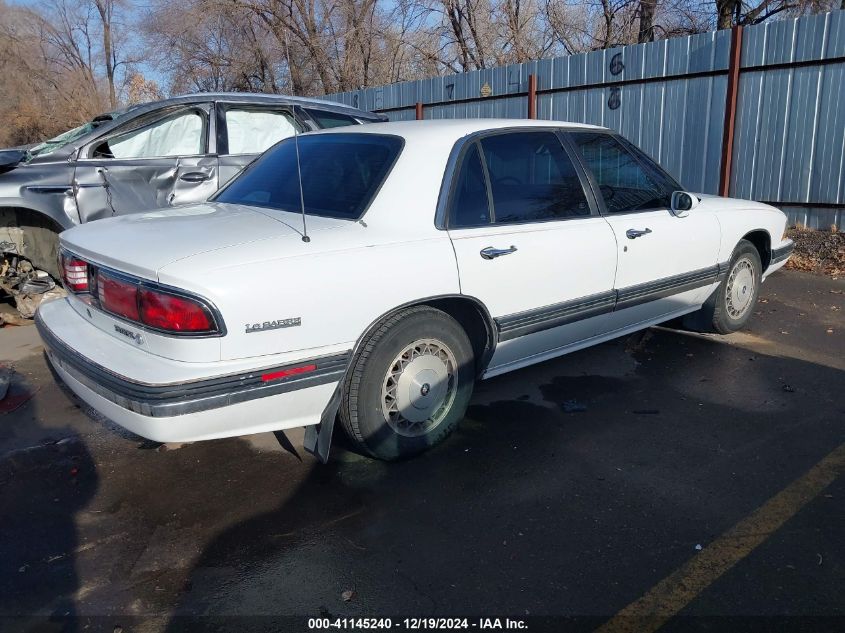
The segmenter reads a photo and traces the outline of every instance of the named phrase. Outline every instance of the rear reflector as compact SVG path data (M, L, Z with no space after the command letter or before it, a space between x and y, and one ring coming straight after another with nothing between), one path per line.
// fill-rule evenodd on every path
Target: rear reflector
M97 292L100 306L107 311L134 321L139 321L138 288L136 284L118 279L102 271L97 276Z
M148 326L167 331L199 333L215 331L215 325L212 317L202 304L187 298L160 292L146 288L140 288L140 321Z
M265 374L261 376L262 382L267 382L313 371L317 369L315 363L303 366L291 368Z
M66 288L72 292L85 292L89 290L88 281L88 267L86 262L66 253L62 253L60 257L63 281Z

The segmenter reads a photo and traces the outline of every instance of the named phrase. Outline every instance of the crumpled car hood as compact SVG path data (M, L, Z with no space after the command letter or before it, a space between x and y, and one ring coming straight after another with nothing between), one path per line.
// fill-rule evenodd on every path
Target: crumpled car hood
M105 219L75 227L61 234L62 245L74 253L93 262L138 276L156 279L161 268L174 262L197 254L284 236L301 237L301 225L287 223L282 217L290 215L248 206L212 202ZM308 233L324 230L342 225L343 221L323 218L308 217Z

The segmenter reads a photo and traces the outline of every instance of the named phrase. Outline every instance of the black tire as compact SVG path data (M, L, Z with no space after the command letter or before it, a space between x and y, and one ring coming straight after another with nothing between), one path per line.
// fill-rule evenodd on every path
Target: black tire
M733 252L725 277L716 290L700 310L684 318L684 325L693 330L728 334L742 329L750 318L757 303L762 275L762 265L759 253L754 245L746 240L741 240ZM732 298L738 298L741 309L732 303ZM733 286L738 279L743 280L742 287ZM738 295L733 294L735 289Z
M339 412L342 426L353 443L365 453L377 458L390 461L412 457L443 441L454 429L464 415L473 391L475 373L473 349L466 333L457 321L446 313L428 306L414 306L395 313L378 324L353 358L349 374L344 386ZM425 421L409 421L398 411L386 412L392 406L399 407L399 392L412 394L419 409L404 408L410 417L421 416L431 407L436 407ZM430 376L451 376L442 380L423 383L417 396L415 381L412 388L408 386L412 375L423 380ZM387 373L403 352L402 361L409 363L403 371ZM409 351L411 346L422 341L420 345ZM435 369L425 369L426 364L432 365ZM442 404L437 405L442 394Z

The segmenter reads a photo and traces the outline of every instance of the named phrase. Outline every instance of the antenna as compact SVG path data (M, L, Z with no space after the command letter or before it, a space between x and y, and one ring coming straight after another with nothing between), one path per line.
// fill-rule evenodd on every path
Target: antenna
M303 228L302 241L307 243L310 242L310 238L307 234L306 211L305 213L304 195L302 183L302 178L299 147L298 144L298 136L296 116L296 105L293 105L293 119L295 146L297 173L299 188L301 213Z

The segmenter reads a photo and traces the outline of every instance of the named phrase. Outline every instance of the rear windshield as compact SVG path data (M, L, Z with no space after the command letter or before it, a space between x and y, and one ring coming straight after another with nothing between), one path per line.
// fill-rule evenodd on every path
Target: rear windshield
M398 137L369 134L340 133L300 136L298 140L301 170L302 196L306 214L344 219L358 220L365 211L401 151L403 141ZM269 150L224 189L213 199L218 202L243 204L300 213L300 192L296 161L296 140L288 137Z

